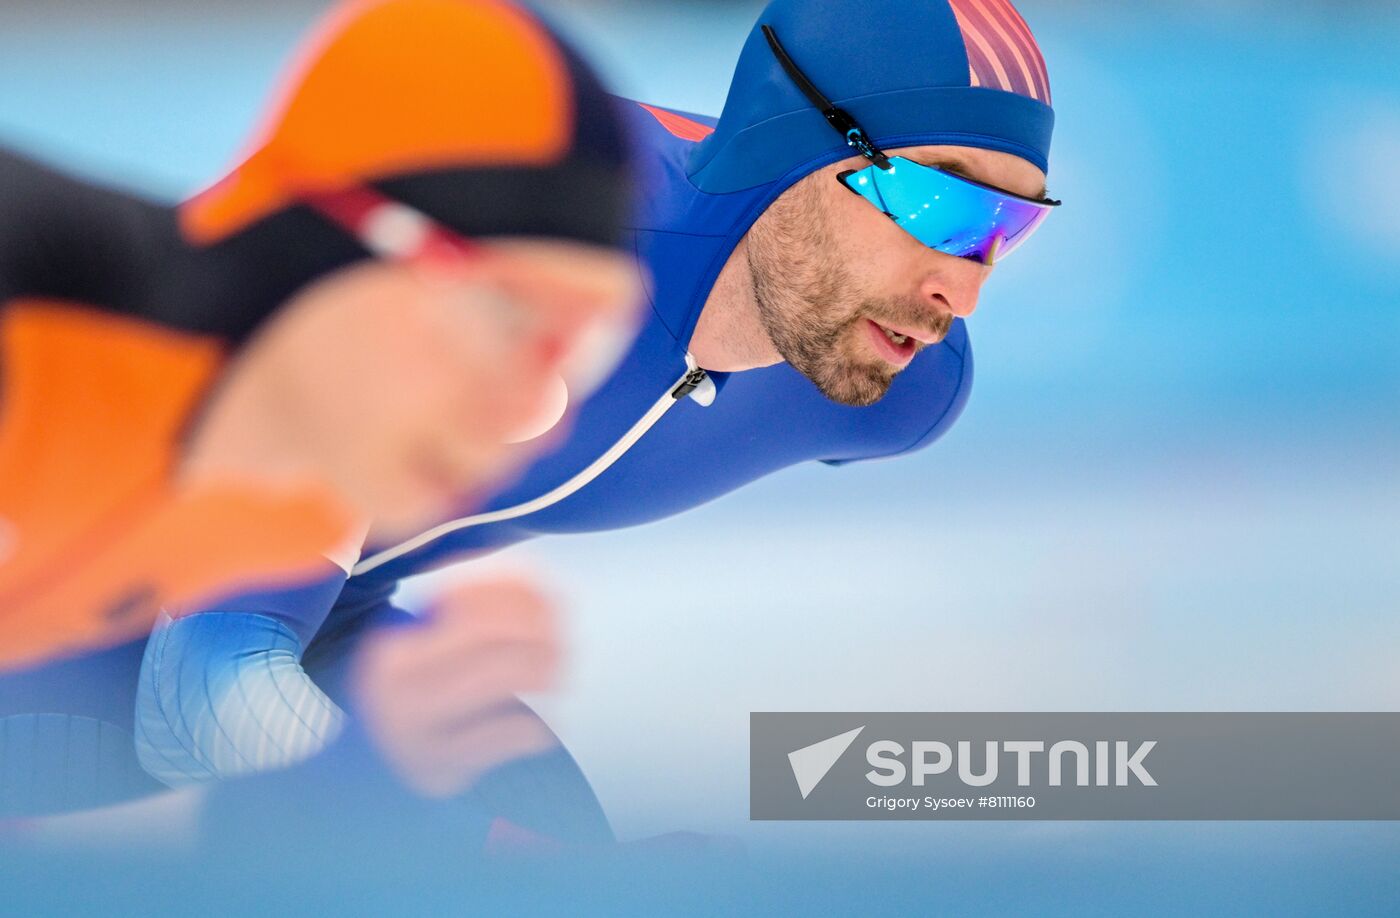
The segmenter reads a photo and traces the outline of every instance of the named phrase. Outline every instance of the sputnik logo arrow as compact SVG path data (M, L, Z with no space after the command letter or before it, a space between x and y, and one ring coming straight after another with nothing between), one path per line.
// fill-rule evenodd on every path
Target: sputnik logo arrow
M858 735L864 730L864 726L801 748L787 754L802 797L805 800L850 746Z

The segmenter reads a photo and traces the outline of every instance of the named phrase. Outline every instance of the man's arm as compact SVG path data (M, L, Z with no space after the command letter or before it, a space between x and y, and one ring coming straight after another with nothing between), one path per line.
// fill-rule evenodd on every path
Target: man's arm
M326 563L319 580L296 589L272 593L245 594L210 609L174 618L163 615L148 643L142 665L136 707L135 734L138 757L148 772L173 787L286 767L316 754L336 736L342 725L342 712L301 667L302 652L328 616L348 576L344 570Z

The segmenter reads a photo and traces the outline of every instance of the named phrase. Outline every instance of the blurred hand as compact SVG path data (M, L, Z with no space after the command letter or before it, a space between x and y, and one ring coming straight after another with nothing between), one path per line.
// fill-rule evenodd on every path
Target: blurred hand
M352 688L363 724L407 785L427 796L451 796L468 788L483 774L509 761L545 751L557 742L537 716L514 701L517 693L547 690L555 685L561 648L552 603L529 583L515 579L500 579L455 588L444 595L431 615L419 626L384 630L367 638L358 655Z

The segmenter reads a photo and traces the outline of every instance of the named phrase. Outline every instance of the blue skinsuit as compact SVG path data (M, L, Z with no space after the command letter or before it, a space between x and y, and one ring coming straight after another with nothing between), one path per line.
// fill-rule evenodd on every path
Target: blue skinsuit
M325 579L286 593L244 596L157 630L145 653L137 706L137 737L143 765L170 784L256 771L308 757L336 734L345 651L366 625L403 619L387 600L400 578L540 534L593 531L644 523L689 509L791 464L814 460L836 463L897 455L928 445L956 420L967 399L973 369L965 327L957 320L944 341L921 352L877 405L856 409L828 402L810 382L786 365L731 374L715 373L689 396L684 390L695 381L685 347L720 268L750 225L779 194L804 175L853 153L783 72L756 26L743 50L723 115L717 122L626 104L637 142L642 203L633 228L637 253L654 280L643 327L617 371L580 407L568 438L462 522L439 527L434 536L366 551L350 577L328 565ZM1048 106L1014 93L970 86L968 54L949 6L924 0L889 0L878 17L860 0L776 0L762 14L809 77L886 149L925 144L967 145L1019 155L1045 170L1054 116ZM716 129L704 139L696 121Z
M541 534L598 531L650 522L695 507L772 472L805 461L841 462L897 455L928 445L954 422L966 401L973 369L965 328L959 320L942 343L926 348L895 380L885 398L871 407L851 408L826 399L810 381L785 364L737 373L709 373L705 384L677 398L694 380L685 347L715 277L735 243L774 194L774 184L727 195L708 195L693 185L684 172L698 145L674 135L649 111L630 102L634 133L645 153L646 207L635 223L636 251L655 279L643 325L632 348L609 379L580 407L567 439L484 505L437 529L442 534L365 552L347 583L333 574L324 584L280 595L245 596L212 612L188 617L159 632L148 654L143 683L188 665L192 656L215 675L210 692L224 695L237 679L249 693L248 667L259 669L253 684L284 683L273 695L295 699L300 690L286 684L287 666L308 643L314 660L327 655L314 636L335 635L337 645L366 622L391 619L388 597L402 578ZM302 758L321 744L307 737L326 734L326 699L300 705L299 717L278 715L276 702L254 725L235 712L236 727L196 740L198 724L214 708L201 681L186 680L188 697L174 698L143 685L143 697L154 702L137 725L147 767L172 784L254 770ZM490 522L492 514L536 502L570 482L640 429L646 431L595 478L557 502L512 518ZM277 654L271 668L248 652L255 649ZM259 745L261 758L234 752L234 746ZM794 178L815 168L804 163ZM703 406L695 395L714 399Z

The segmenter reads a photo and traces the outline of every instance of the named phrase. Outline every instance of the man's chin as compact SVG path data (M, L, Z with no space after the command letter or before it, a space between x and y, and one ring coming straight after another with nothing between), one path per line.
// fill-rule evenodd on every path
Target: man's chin
M884 397L890 387L895 374L884 367L857 366L844 368L837 372L807 375L825 397L837 403L851 407L866 407L874 404Z

